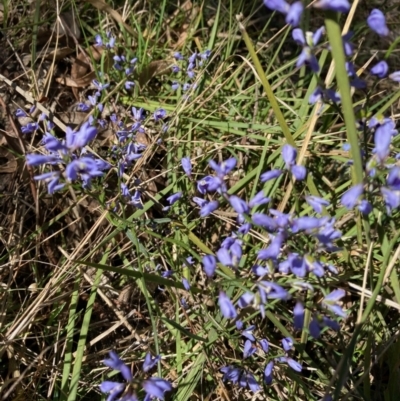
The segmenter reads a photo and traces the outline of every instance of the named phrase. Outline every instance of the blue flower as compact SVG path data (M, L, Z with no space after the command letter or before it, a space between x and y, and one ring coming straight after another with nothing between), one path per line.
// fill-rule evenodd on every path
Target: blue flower
M386 20L384 14L378 9L373 9L367 19L367 23L370 29L378 34L378 35L383 36L388 36L389 34L389 30L386 24Z
M161 358L160 354L153 358L152 357L150 353L147 353L145 357L145 359L143 363L143 367L142 368L143 372L147 372L151 370L161 359Z
M399 82L400 82L400 71L396 71L389 75L389 78L394 81Z
M247 203L243 200L237 196L233 195L231 197L230 195L229 201L231 205L236 212L240 214L245 214L249 213L249 207Z
M192 172L192 166L191 161L189 157L183 157L181 160L181 164L184 171L187 176L190 177Z
M59 157L52 155L31 154L27 154L26 157L26 161L27 165L32 166L39 166L45 164L54 164L60 161Z
M210 167L216 172L218 177L220 178L224 178L227 174L235 168L237 161L235 158L231 158L224 161L219 165L214 160L210 160L209 163Z
M272 259L273 260L277 259L280 253L280 250L282 246L284 240L284 236L283 233L278 233L272 240L269 246L265 249L260 250L257 255L259 259L264 260Z
M103 362L106 366L111 368L120 372L125 380L129 382L132 381L133 378L131 370L119 357L117 353L114 351L110 351L109 354L109 359L105 359Z
M263 378L266 385L271 385L271 384L273 380L273 374L274 362L272 361L270 361L266 366L264 371Z
M301 1L297 1L292 4L289 9L286 16L285 20L287 24L293 26L291 27L296 27L299 25L304 8L304 7Z
M385 187L381 187L381 192L386 205L387 211L390 216L392 209L397 209L400 205L400 191L390 189Z
M262 183L266 182L272 179L278 178L283 172L282 170L274 169L275 170L268 171L262 174L261 173L260 180Z
M219 296L219 305L221 313L222 314L224 318L231 319L235 319L237 316L237 312L236 310L226 293L222 291L220 291Z
M372 74L377 76L380 78L384 78L387 74L389 70L389 67L387 63L385 63L387 62L382 60L373 66L370 71L371 73Z
M245 359L253 355L257 350L257 349L252 343L250 340L246 340L244 347L243 354L243 358Z
M277 360L282 363L286 363L294 370L298 372L301 372L302 370L302 365L298 362L291 358L286 356L285 356L277 358L279 359Z
M286 289L275 283L270 281L260 281L258 284L259 293L263 304L267 303L267 299L276 299L285 300L290 299L290 295Z
M164 393L167 391L171 391L172 389L172 384L167 381L163 379L156 377L152 377L147 380L143 381L142 386L145 391L149 397L154 397L159 399L164 400Z
M321 214L323 212L323 208L330 205L329 201L326 200L316 196L306 196L306 201L316 212Z
M302 330L304 325L304 320L305 312L304 307L302 303L298 301L295 306L293 311L294 319L294 328L297 330Z
M281 13L285 14L289 12L290 6L286 1L282 0L264 0L264 5L268 8L273 11L277 11Z
M281 340L283 349L287 352L291 350L293 347L293 341L290 337L286 337Z
M260 191L249 201L248 206L251 208L264 204L269 203L271 199L265 196L263 191Z
M176 193L171 195L166 199L170 205L172 205L178 201L182 196L182 192L178 192Z
M346 208L350 210L354 208L358 202L360 196L362 195L363 191L363 185L361 184L357 184L344 193L341 198L341 202Z
M183 277L182 279L182 283L186 291L190 291L191 286L190 285L189 281L185 278Z
M341 298L345 296L345 291L341 289L338 289L331 292L331 293L324 297L322 301L322 305L338 316L343 317L347 317L347 315L337 303Z
M205 201L207 202L203 204L200 210L200 217L205 217L209 215L215 211L219 206L219 202L217 201L211 201L209 202Z
M347 13L350 9L350 4L348 0L320 0L315 3L312 5L316 8L338 12Z
M35 132L38 128L39 130L39 124L35 122L36 123L29 123L24 126L21 127L21 131L23 134L27 134Z
M167 115L167 114L166 110L160 108L156 110L153 115L154 120L157 121L163 120Z
M202 258L203 266L204 270L208 278L212 278L214 276L216 268L216 259L214 255L206 255Z

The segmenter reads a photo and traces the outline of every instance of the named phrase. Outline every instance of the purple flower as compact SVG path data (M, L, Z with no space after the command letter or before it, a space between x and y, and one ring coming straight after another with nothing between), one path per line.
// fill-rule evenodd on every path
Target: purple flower
M269 352L269 344L267 340L265 339L261 339L259 342L260 345L264 352L267 353Z
M296 27L299 25L303 11L304 7L301 1L297 1L291 5L287 13L286 18L285 20L287 24L291 25L292 27Z
M200 193L204 195L208 192L213 192L223 187L224 182L223 181L220 177L208 176L206 176L201 180L197 182L197 188Z
M236 212L240 214L247 214L249 211L249 207L247 203L243 200L237 196L233 195L231 197L230 195L229 201L231 205Z
M172 205L179 200L182 196L182 192L178 192L176 193L171 195L166 199L169 204Z
M277 259L280 253L280 250L282 246L284 240L284 236L282 233L278 233L272 240L268 248L260 250L257 255L259 259L264 260L273 259L271 260Z
M358 208L363 215L367 215L372 212L373 208L370 202L366 200L361 200L359 203Z
M21 131L23 134L27 134L32 133L38 129L39 128L39 124L35 122L36 123L29 123L24 126L21 126Z
M292 253L288 255L288 261L289 267L292 273L294 274L298 277L303 277L307 274L307 269L306 262L304 257L300 256L296 253Z
M250 200L248 204L250 208L252 208L259 205L265 204L270 202L270 198L269 198L265 196L263 191L260 191Z
M246 340L244 347L243 354L243 358L245 359L249 357L254 354L257 350L257 348L253 346L252 342L250 340Z
M15 115L17 118L26 117L27 117L27 113L23 110L21 109L17 109L15 113Z
M246 329L242 331L242 335L252 342L256 341L255 340L255 338L253 334L252 334L255 327L254 325L247 327Z
M316 8L338 12L347 13L350 9L350 4L348 0L320 0L312 5Z
M305 65L309 66L313 72L318 72L319 70L319 66L318 61L312 51L310 47L306 46L304 46L300 54L296 63L296 67L299 68Z
M280 362L285 362L294 370L298 372L301 372L302 370L302 366L300 363L289 357L281 357L280 360Z
M83 123L80 128L77 132L73 131L70 127L67 127L66 136L66 145L69 150L72 151L82 148L88 144L92 140L95 138L98 132L96 127L90 125L89 121Z
M131 81L126 81L124 85L126 90L130 91L135 85L135 83Z
M208 278L212 278L214 276L216 268L216 258L212 255L206 255L202 258L203 266L204 270Z
M244 388L247 386L249 387L251 391L256 392L260 390L260 387L257 382L254 376L254 375L249 372L243 372L239 379L239 386Z
M180 87L180 86L179 82L175 81L173 81L171 85L171 89L174 91L178 90Z
M145 357L144 363L142 368L143 372L147 372L151 370L161 359L161 358L160 354L153 358L152 357L150 353L147 353Z
M259 265L254 265L252 268L252 272L256 275L260 277L265 275L269 273L269 270Z
M323 90L318 86L317 87L312 93L309 98L309 104L314 104L322 99L322 95L324 94Z
M297 155L297 150L292 146L288 144L285 144L282 149L282 157L285 162L287 168L289 168L295 164Z
M380 61L372 67L370 71L371 73L372 74L377 76L380 78L384 78L387 74L389 70L389 67L386 61Z
M50 164L54 164L60 161L60 159L56 156L49 155L33 154L27 154L26 157L26 161L27 165L32 166L38 166L49 163Z
M291 224L292 232L296 233L303 230L313 230L318 228L322 226L327 222L327 218L326 217L320 218L307 216L303 216L292 220Z
M157 121L163 120L166 116L167 114L166 110L160 108L156 110L153 115L154 120Z
M132 110L132 115L134 120L138 122L144 120L145 117L143 108L139 108L137 109L136 107L132 107L131 112Z
M264 0L264 5L268 8L273 11L277 11L281 13L286 14L289 12L290 8L290 6L286 1L282 0Z
M268 171L262 174L261 173L260 179L262 183L266 182L272 179L278 178L283 172L282 170L274 169L275 170Z
M192 166L191 161L189 157L185 157L181 159L181 164L184 171L187 176L190 177L192 172Z
M186 291L190 291L191 286L190 285L189 281L185 278L182 278L182 283Z
M103 42L101 37L98 33L96 36L95 34L95 45L98 46L102 46L103 44Z
M266 385L270 385L272 383L273 379L273 371L274 363L275 362L271 361L266 365L264 372L263 378Z
M387 183L388 187L392 190L400 190L400 167L396 166L393 166L389 171L389 173L387 179Z
M391 210L398 208L400 205L400 191L396 191L383 187L381 187L381 192L386 205L387 211L390 216Z
M173 57L177 60L182 60L184 59L183 55L179 52L175 52L173 55Z
M400 82L400 71L396 71L389 75L389 78L394 81L399 82Z
M125 388L125 384L111 381L103 381L100 385L99 387L101 392L104 393L109 393L109 395L107 399L107 401L112 401L116 399L124 390Z
M210 160L209 163L210 167L216 172L218 177L222 178L235 168L237 161L235 158L230 158L224 161L219 165L213 160Z
M242 234L246 234L250 231L251 227L251 223L245 223L241 225L238 229L238 233Z
M42 139L42 142L47 150L51 152L55 152L60 150L65 151L66 151L66 147L59 140L49 133L47 132L46 131Z
M66 185L64 183L60 184L59 182L60 176L60 172L54 171L35 176L34 177L35 180L42 180L46 182L48 186L48 193L51 194L61 189Z
M252 293L248 292L246 292L239 298L238 305L241 308L245 308L253 302L254 296Z
M279 285L270 281L259 281L258 286L259 292L262 303L266 303L267 299L276 299L285 300L290 298L290 294L283 288Z
M129 367L120 359L115 351L110 351L109 354L109 359L105 359L103 362L106 366L112 369L119 371L122 375L125 380L129 382L133 379L132 373Z
M370 29L378 34L378 35L383 36L388 36L389 34L389 30L386 24L386 20L384 14L378 9L373 9L367 19L367 23Z
M152 377L147 380L143 381L142 385L144 390L147 394L148 396L157 398L163 400L164 400L164 393L167 391L171 391L172 389L172 384L167 381L163 379L156 377Z
M242 372L239 368L232 366L226 366L219 369L224 373L223 380L224 381L230 381L234 384L237 384L239 380L240 376Z
M252 220L255 224L265 228L269 231L271 232L275 231L278 227L277 223L274 218L271 217L261 213L254 213L252 216Z
M217 252L217 257L220 263L224 265L224 266L228 266L232 267L234 265L231 252L228 249L224 248L220 248Z
M345 296L345 291L342 289L338 289L333 291L325 297L322 301L322 305L338 316L343 317L347 317L347 315L337 303L341 298Z
M341 202L346 208L350 210L354 208L358 202L359 197L362 195L363 191L363 185L361 184L357 184L344 193L341 198Z
M291 350L293 347L293 340L289 337L287 337L281 340L283 349L287 352Z
M296 180L300 181L304 180L307 174L307 171L305 167L301 165L294 165L293 167L292 165L291 171Z
M384 163L389 155L390 151L390 146L393 134L394 128L394 122L390 119L385 119L382 124L381 124L376 128L374 136L374 140L375 146L374 151L377 158L380 163Z
M237 313L232 303L224 291L220 291L219 296L219 304L220 310L224 318L230 319L234 319L237 317Z
M302 329L304 325L304 317L305 313L303 304L302 303L298 301L295 306L293 311L294 319L294 328L297 330L302 330Z
M219 206L219 202L217 201L212 201L204 203L200 210L200 217L205 217L209 215L216 210Z
M306 201L316 212L321 214L323 211L323 207L329 206L330 204L328 201L319 197L310 195L312 196L306 196Z

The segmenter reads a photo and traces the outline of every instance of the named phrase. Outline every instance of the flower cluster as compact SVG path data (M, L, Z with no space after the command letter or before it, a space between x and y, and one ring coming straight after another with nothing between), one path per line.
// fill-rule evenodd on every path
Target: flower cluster
M116 352L112 351L109 354L109 358L104 360L103 362L106 366L119 372L125 381L125 383L105 380L99 385L101 393L109 394L106 401L138 401L137 391L143 389L146 395L143 400L148 401L153 398L164 399L164 393L172 390L172 386L170 382L158 377L151 377L147 379L134 378L130 369L119 357ZM145 373L149 371L158 363L161 358L159 355L154 358L153 359L150 353L146 354L142 369Z
M223 318L234 320L237 327L246 338L244 346L244 360L257 353L256 339L250 329L242 330L243 324L239 316L238 309L256 308L263 318L271 301L288 301L293 298L293 289L297 290L297 297L301 299L303 291L320 291L311 283L328 275L337 274L337 269L326 261L325 254L337 251L335 241L341 237L341 232L335 228L335 218L326 215L324 210L331 205L326 199L311 195L304 197L311 210L311 214L298 216L281 212L268 206L273 201L263 193L262 189L248 201L237 195L229 195L227 177L236 168L237 160L232 157L220 163L210 160L209 165L214 174L207 175L196 182L197 196L193 196L193 202L199 206L200 217L207 217L217 210L220 205L229 205L237 214L237 231L225 238L214 254L203 255L202 261L204 272L209 279L213 278L217 272L218 264L230 268L239 275L244 273L243 269L239 270L246 245L245 236L252 230L262 230L267 232L270 239L267 247L256 252L256 263L250 268L254 278L253 287L240 295L236 307L224 290L219 291L218 303ZM334 320L335 316L345 318L346 314L337 302L343 294L341 290L336 290L324 297L319 305L306 305L312 309L313 318L308 329L311 336L317 338L325 327L338 330L339 324ZM273 169L262 174L260 178L262 183L278 178L286 172L292 174L295 179L302 180L306 177L307 171L305 167L296 163L297 155L296 148L285 144L282 148L283 169ZM224 374L224 380L258 391L259 386L253 373L249 370L234 366L227 366L221 369ZM278 355L267 364L264 379L267 384L271 382L274 363L286 363L296 371L301 371L301 365L290 356L291 350L286 339L283 343L284 355ZM295 305L293 316L293 329L303 329L305 304L300 300ZM192 177L192 165L188 156L180 162L187 177ZM170 204L181 199L183 193L179 192L170 196L168 200ZM266 353L268 349L267 340L260 340L259 345ZM274 280L276 273L285 279L278 282ZM263 213L259 208L268 208ZM308 250L304 247L304 243L308 243ZM341 296L336 295L335 291L339 291Z
M60 140L47 130L41 139L47 154L26 154L26 163L31 166L52 165L63 166L63 173L58 169L35 176L35 180L44 180L48 185L48 192L51 194L61 189L65 186L65 182L72 182L80 179L84 188L90 188L91 182L93 178L103 176L105 170L111 168L109 163L88 153L85 148L97 135L97 128L89 122L85 122L77 132L68 127L65 140Z
M206 50L200 53L195 52L190 56L186 59L180 52L175 52L173 56L175 60L175 64L173 64L171 68L172 72L181 78L180 80L176 79L172 81L171 88L175 91L182 87L182 92L186 92L191 89L195 89L196 85L194 81L199 71L199 68L203 67L205 62L210 58L211 52L210 50ZM185 71L185 75L183 77L180 71Z

